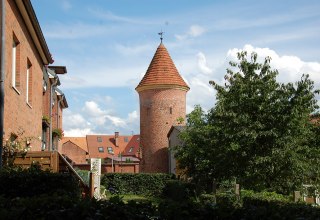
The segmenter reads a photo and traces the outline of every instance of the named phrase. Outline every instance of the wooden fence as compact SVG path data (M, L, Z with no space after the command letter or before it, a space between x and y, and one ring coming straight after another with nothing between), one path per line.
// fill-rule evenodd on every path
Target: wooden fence
M40 164L42 170L49 170L52 172L59 173L57 172L63 173L67 172L74 176L77 179L83 194L85 195L92 196L88 193L90 193L89 187L82 179L65 157L62 156L59 152L55 151L50 152L48 151L32 151L34 152L29 152L24 156L17 156L14 163L19 166L23 168L28 168L34 163L39 163L39 166Z

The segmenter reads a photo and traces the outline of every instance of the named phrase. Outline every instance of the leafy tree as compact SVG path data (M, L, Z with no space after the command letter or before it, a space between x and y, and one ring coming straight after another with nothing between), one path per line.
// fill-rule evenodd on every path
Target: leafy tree
M181 167L186 168L189 175L195 177L200 174L209 182L214 178L218 180L235 179L245 187L257 190L269 189L284 193L287 193L320 172L318 166L315 162L319 160L319 146L314 137L316 130L315 125L310 120L310 114L318 108L315 96L319 91L314 89L314 84L308 75L302 75L301 80L295 83L279 83L276 79L279 71L271 69L270 65L271 57L266 57L263 63L257 62L257 53L252 53L249 59L246 52L242 52L237 54L239 62L230 62L230 66L225 77L226 83L222 87L211 80L210 84L217 90L217 101L214 107L206 114L198 106L187 118L187 128L181 137L185 145L177 149L177 155Z
M207 120L207 116L201 107L198 104L191 113L187 115L187 126L185 131L180 134L180 138L182 139L184 143L183 147L179 146L175 148L176 152L176 156L179 161L179 167L186 168L187 175L193 178L196 182L201 183L206 182L209 177L213 178L213 173L211 157L209 155L212 151L209 144L207 144L211 141L210 135L212 126L208 124Z

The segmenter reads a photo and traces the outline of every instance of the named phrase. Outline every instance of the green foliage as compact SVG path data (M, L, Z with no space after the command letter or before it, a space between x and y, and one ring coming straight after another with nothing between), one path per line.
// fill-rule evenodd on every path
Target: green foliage
M81 170L77 168L75 169L78 174L87 185L89 185L89 179L90 171L86 170Z
M320 209L316 207L312 207L311 205L307 205L303 203L299 203L289 202L284 200L278 199L266 199L254 197L246 197L243 199L242 216L246 219L318 219L320 215Z
M49 116L45 115L43 115L42 118L42 120L48 124L50 123L50 119Z
M216 203L216 196L212 194L201 194L199 197L199 201L203 204L207 204L212 205Z
M165 199L169 199L180 202L183 202L188 200L195 196L195 185L190 183L178 180L169 180L168 182L167 180L165 187L163 188L162 195Z
M15 167L15 166L14 162L17 156L20 156L25 157L28 151L32 148L31 143L31 141L38 141L40 140L34 137L27 137L21 138L17 135L13 133L11 133L10 138L6 140L3 146L2 153L2 166L7 167Z
M135 174L125 173L109 173L104 175L103 174L101 181L101 185L104 185L108 189L112 187L121 194L130 194L153 195L161 195L162 191L166 184L166 182L172 178L172 176L167 174L162 174L158 173L154 174L142 173Z
M59 128L54 128L56 129L53 129L52 133L53 137L58 137L60 140L62 138L64 134L63 135L63 130Z
M210 146L210 133L212 126L208 124L206 115L200 106L195 106L194 110L187 116L187 125L186 130L180 133L180 137L185 144L182 146L178 146L173 149L179 162L179 167L183 169L186 168L185 172L188 176L192 177L194 182L198 185L206 189L208 183L207 179L213 179L214 177L213 168L210 153L211 153Z
M302 183L319 182L320 174L319 159L320 161L319 127L310 122L310 114L318 109L317 102L314 95L320 91L314 89L314 82L310 80L308 75L302 75L301 80L295 83L279 83L276 79L279 71L271 69L270 64L271 57L267 57L263 63L257 62L257 54L253 53L249 59L246 52L242 52L238 54L239 63L231 62L225 78L226 82L224 86L219 85L214 82L210 82L217 92L215 105L208 113L204 113L200 106L196 106L194 111L187 116L187 127L180 137L185 145L176 148L176 154L180 167L186 169L188 175L196 181L205 183L209 185L213 180L220 181L231 179L236 179L243 187L260 191L267 189L288 194L300 187Z
M320 215L320 209L301 203L292 203L282 199L274 193L260 193L257 195L252 191L248 191L241 207L231 195L221 194L217 197L217 206L211 202L199 203L193 200L176 201L171 199L162 200L158 206L153 205L150 201L132 201L124 202L121 196L115 196L108 200L101 200L99 201L86 199L82 200L66 194L54 194L48 193L30 197L7 197L0 195L0 218L9 220L18 219L121 219L144 220L151 219L172 219L176 220L201 219L299 219L317 219ZM212 195L207 195L206 198L212 198Z
M67 174L56 173L52 173L48 171L43 171L35 165L28 169L23 170L21 169L2 169L0 172L0 195L10 198L21 197L36 197L40 195L46 194L51 195L65 195L69 196L73 198L80 198L80 190L77 182L71 175Z

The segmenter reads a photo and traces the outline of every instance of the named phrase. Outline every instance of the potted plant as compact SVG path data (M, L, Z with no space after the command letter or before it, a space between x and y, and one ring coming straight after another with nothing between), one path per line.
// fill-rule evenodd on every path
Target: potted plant
M49 127L50 123L50 120L48 116L44 115L42 117L42 123L43 127L46 127L44 128Z
M60 140L63 136L63 132L61 128L56 128L54 129L53 129L52 133L53 137L58 137Z

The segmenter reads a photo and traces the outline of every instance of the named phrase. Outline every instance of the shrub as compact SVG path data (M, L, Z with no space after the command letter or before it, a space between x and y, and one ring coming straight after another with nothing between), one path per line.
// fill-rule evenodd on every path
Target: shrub
M10 198L21 197L35 197L43 194L52 195L54 194L59 195L65 195L69 196L73 198L79 198L80 194L80 190L78 186L78 182L69 174L56 173L52 173L48 171L43 171L36 167L32 167L29 169L4 169L0 171L0 195Z
M216 196L211 194L201 194L199 197L200 202L203 204L208 205L212 205L216 204Z
M86 170L81 170L77 168L75 169L78 174L87 185L89 185L90 171Z
M186 182L178 180L170 180L168 181L167 181L164 188L163 189L162 196L166 199L171 199L171 200L183 202L188 200L195 196L195 187L193 184Z
M154 174L142 173L135 174L125 173L110 173L103 175L101 181L101 185L105 186L107 190L111 187L115 189L118 193L123 194L151 195L161 195L162 191L165 186L166 182L172 178L172 176L167 174L162 174L158 173Z

